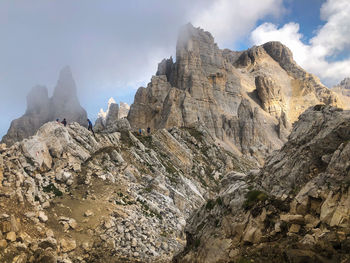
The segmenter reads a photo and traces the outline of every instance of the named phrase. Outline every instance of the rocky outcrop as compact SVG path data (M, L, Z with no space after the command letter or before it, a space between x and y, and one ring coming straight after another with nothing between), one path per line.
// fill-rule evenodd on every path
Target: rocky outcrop
M252 171L248 174L233 172L222 179L220 194L214 199L209 201L193 215L187 228L187 247L177 258L178 262L320 262L346 262L350 260L347 250L349 246L350 230L350 190L348 182L350 178L349 167L350 145L350 112L324 105L315 105L301 115L295 124L288 141L281 150L270 156L261 171Z
M179 253L185 246L184 226L191 213L217 193L219 180L231 171L245 172L253 165L244 159L233 155L217 145L207 129L202 126L183 128L162 129L155 132L150 136L143 136L127 131L109 133L105 132L93 134L77 123L70 123L65 127L55 122L50 122L43 125L34 136L16 143L11 148L0 147L0 258L5 262L70 262L78 260L85 262L170 262L174 254Z
M47 88L42 86L37 86L33 88L27 96L27 109L24 115L17 119L13 120L7 133L2 139L2 142L10 146L16 142L33 135L44 123L54 120L58 118L61 120L65 117L69 123L75 121L81 124L86 124L87 115L85 110L80 105L77 97L76 86L69 67L65 67L60 73L59 79L55 88L52 98L49 98Z
M261 102L262 107L264 110L277 118L281 118L281 116L286 114L284 109L285 105L284 98L282 94L281 93L281 87L277 86L274 82L274 81L269 78L262 76L257 76L255 79L255 83L257 94Z
M137 92L128 117L130 123L133 128L145 128L150 127L154 129L176 126L189 126L197 122L202 122L207 126L212 135L229 144L244 154L252 155L261 160L265 155L273 150L281 147L290 131L290 126L307 107L321 103L342 106L335 93L324 87L316 77L306 72L295 63L291 51L279 42L270 42L260 46L256 46L246 51L240 52L219 49L210 33L189 24L182 29L177 42L176 55L176 63L172 58L163 60L159 65L156 76L152 77L151 81L146 88L141 87Z
M123 131L132 130L128 121L125 117L127 116L128 112L128 104L124 103L121 102L121 107L117 104L113 98L110 98L108 102L108 106L106 112L104 112L102 108L98 115L98 117L95 123L94 129L98 132L108 132L108 133L120 131Z

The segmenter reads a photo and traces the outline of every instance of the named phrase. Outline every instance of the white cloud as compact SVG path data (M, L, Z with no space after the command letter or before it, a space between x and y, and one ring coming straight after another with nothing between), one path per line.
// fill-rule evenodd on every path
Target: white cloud
M194 14L193 24L202 28L212 33L217 41L222 45L226 45L233 44L253 29L257 21L269 15L277 16L281 15L284 11L282 0L258 0L260 1L252 0L217 0L211 2L208 6L201 11Z
M291 49L297 63L310 72L319 76L324 83L329 86L336 84L345 77L350 76L350 58L345 56L350 54L350 15L350 1L346 0L328 0L321 8L321 18L327 22L317 31L315 36L306 44L302 41L303 36L299 31L299 25L295 23L289 23L279 28L275 25L270 23L265 23L256 28L251 34L251 39L253 43L259 45L269 41L280 41Z

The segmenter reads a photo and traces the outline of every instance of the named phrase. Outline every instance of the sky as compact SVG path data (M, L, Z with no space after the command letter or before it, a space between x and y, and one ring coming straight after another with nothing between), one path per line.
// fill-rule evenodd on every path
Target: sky
M50 97L56 84L60 69L67 65L71 67L77 86L79 100L91 119L95 119L100 108L106 108L108 99L113 96L116 101L124 101L131 104L137 89L141 86L146 86L156 71L158 63L164 58L175 56L175 48L178 30L183 25L189 22L212 33L220 48L228 48L234 50L241 50L273 40L280 41L291 49L298 64L310 72L318 76L325 85L331 87L350 75L350 0L161 0L74 0L0 0L0 137L5 134L12 120L21 116L25 111L27 94L34 85L44 85L48 88Z

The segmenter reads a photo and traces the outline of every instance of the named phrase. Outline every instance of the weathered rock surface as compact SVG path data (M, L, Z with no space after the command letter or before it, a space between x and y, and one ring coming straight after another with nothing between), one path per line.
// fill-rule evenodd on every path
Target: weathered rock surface
M350 147L350 112L324 105L315 105L301 115L294 126L288 141L279 151L269 157L261 171L252 171L248 175L233 173L222 179L220 194L214 199L209 201L193 215L187 228L187 244L185 250L177 256L177 262L273 262L348 262L350 258L348 253L350 234L350 188L348 183L350 179L349 167Z
M217 145L207 129L200 125L189 128L160 129L149 136L143 136L127 131L109 133L105 132L93 134L77 123L70 123L66 127L55 122L50 122L43 125L35 135L0 151L0 165L3 176L0 183L0 261L12 262L23 258L24 262L98 262L170 262L174 254L178 253L185 247L185 237L184 228L190 215L208 199L217 195L219 180L232 171L246 172L252 166L250 162L227 151Z
M13 120L7 133L2 139L2 142L7 144L9 146L16 142L33 135L45 123L54 120L58 118L62 121L65 117L69 123L74 121L85 125L87 117L86 111L81 107L77 97L75 82L69 67L66 67L61 70L59 78L52 97L49 99L47 88L42 86L37 86L33 88L27 96L27 109L24 115L17 119Z
M295 121L302 112L310 106L321 103L342 106L336 94L321 84L316 77L306 72L295 63L291 51L279 42L270 42L260 46L256 46L246 51L240 52L219 49L210 33L189 24L183 28L179 36L176 51L176 63L171 58L164 60L159 64L157 73L146 88L141 87L137 92L128 117L130 123L133 128L144 128L151 127L152 129L189 126L197 122L202 122L214 136L226 142L244 154L252 155L262 161L266 154L281 147L290 131L291 124Z

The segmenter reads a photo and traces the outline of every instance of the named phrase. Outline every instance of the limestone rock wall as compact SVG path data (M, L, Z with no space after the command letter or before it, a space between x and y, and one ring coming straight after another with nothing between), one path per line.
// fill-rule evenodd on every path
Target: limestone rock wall
M255 155L259 159L258 154L264 155L274 149L281 147L290 131L291 125L308 106L320 103L342 106L336 94L322 85L316 77L306 72L295 63L290 50L278 42L272 42L240 52L219 49L210 33L189 24L180 30L176 51L176 63L172 58L164 60L159 64L157 73L146 88L140 88L136 94L128 118L132 127L136 129L150 127L154 129L175 126L188 126L198 122L203 122L214 136L222 140L235 145L242 153Z

